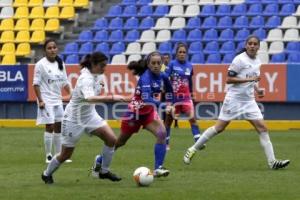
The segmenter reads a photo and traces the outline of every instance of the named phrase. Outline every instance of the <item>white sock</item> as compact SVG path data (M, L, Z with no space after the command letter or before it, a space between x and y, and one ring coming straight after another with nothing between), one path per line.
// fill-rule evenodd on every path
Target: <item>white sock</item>
M191 148L193 148L195 150L199 150L209 139L218 134L214 126L210 127L203 132L200 137L197 141Z
M61 152L61 133L54 133L53 138L53 142L55 149L55 154L57 154Z
M105 145L103 148L102 152L101 156L102 154L102 160L101 173L105 173L109 171L109 167L111 163L114 152L114 147L109 147Z
M49 132L44 132L44 140L45 150L46 156L50 154L51 154L52 146L52 142L53 134Z
M44 171L44 175L46 176L50 176L58 169L61 164L57 159L56 156L55 156L48 165L46 170Z
M267 158L268 164L272 163L271 162L275 160L275 157L272 144L270 140L268 132L263 132L259 133L259 135L260 143L264 150L265 154Z

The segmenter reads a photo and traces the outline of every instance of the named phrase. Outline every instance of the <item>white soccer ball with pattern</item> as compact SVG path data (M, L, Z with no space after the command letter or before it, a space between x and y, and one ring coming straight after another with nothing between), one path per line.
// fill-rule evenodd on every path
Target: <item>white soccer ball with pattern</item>
M133 174L134 179L138 186L148 186L152 183L154 179L152 171L149 168L145 167L140 167L136 169Z

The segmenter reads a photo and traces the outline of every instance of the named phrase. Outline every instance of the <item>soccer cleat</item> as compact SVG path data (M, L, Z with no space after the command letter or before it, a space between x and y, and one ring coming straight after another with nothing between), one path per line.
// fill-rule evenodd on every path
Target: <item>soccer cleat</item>
M47 164L51 162L52 158L52 156L53 155L49 154L46 156L46 160L45 161Z
M153 173L154 177L158 177L157 178L161 177L165 177L169 175L170 171L165 168L161 166L159 168L155 169Z
M65 163L72 163L72 160L71 159L67 159L66 161L65 159Z
M291 160L275 160L271 162L269 166L270 166L270 168L275 170L279 169L284 168L289 165L290 161Z
M196 152L197 151L192 148L189 148L186 152L183 158L184 163L186 164L190 164L192 159Z
M54 182L53 177L51 176L47 176L43 174L45 173L42 173L41 178L45 183L46 184L53 184Z
M166 150L169 151L171 149L169 144L167 145L166 146Z
M99 173L99 178L102 179L108 179L114 182L117 182L122 180L123 179L117 176L117 175L112 173L109 171L105 173Z
M102 156L98 155L95 157L95 159L93 165L91 169L91 173L93 177L98 178L99 178L99 173L101 168L102 160L100 157Z

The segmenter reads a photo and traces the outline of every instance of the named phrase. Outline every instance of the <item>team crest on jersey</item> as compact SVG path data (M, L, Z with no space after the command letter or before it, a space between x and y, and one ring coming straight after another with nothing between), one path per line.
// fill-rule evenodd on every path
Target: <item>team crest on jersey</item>
M155 87L159 87L159 86L155 81L152 86Z
M190 75L191 74L191 70L188 68L186 68L185 75Z
M53 72L49 69L48 72L49 73Z

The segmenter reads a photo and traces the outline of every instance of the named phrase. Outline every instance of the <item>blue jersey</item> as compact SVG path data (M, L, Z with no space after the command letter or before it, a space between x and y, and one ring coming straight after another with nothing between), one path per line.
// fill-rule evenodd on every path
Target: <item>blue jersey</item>
M166 93L167 93L166 98L167 102L172 102L173 98L172 97L172 93L173 93L171 84L166 74L161 72L159 75L152 73L148 68L141 76L138 82L136 87L134 96L131 101L129 105L129 109L135 113L138 109L139 114L146 114L153 109L153 105L159 107L161 102L160 100L160 96L163 89L165 89Z
M193 67L191 63L187 61L183 62L179 62L178 60L172 60L167 67L165 72L170 79L174 93L174 100L177 102L189 100L191 99L192 87L192 83Z

